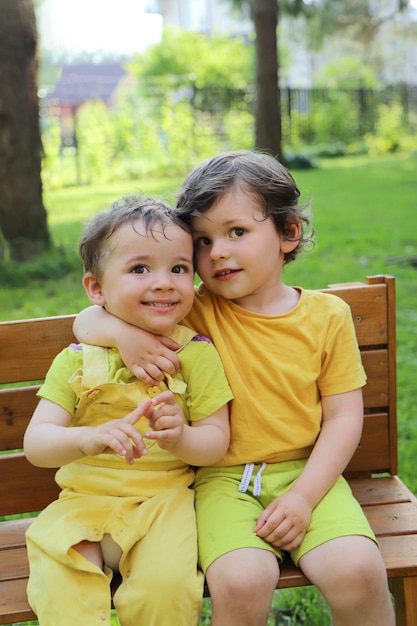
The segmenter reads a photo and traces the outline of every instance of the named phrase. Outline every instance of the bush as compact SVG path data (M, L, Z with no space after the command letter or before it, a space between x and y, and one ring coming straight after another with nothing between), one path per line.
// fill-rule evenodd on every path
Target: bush
M417 141L414 136L410 141L410 134L407 130L404 119L404 112L402 107L398 102L391 105L382 104L379 108L379 116L376 125L375 133L368 133L365 137L366 146L370 155L375 155L389 153L393 153L406 148L408 149L417 148Z
M358 123L356 110L352 105L351 98L347 93L339 92L330 92L327 101L317 108L312 115L311 125L314 130L314 141L323 144L327 144L334 145L335 143L347 145L354 139L357 134Z

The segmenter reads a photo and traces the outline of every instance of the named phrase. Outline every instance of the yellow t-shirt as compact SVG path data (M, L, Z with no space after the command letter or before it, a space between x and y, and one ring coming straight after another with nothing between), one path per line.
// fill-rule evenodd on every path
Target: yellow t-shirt
M194 329L212 339L220 355L234 398L230 405L231 444L226 455L217 465L228 466L250 463L275 463L280 461L308 457L320 430L322 413L320 398L353 390L362 387L366 381L349 306L337 296L314 291L300 289L300 298L296 307L286 315L268 316L248 311L230 301L210 294L202 284L197 291L194 306L186 321Z

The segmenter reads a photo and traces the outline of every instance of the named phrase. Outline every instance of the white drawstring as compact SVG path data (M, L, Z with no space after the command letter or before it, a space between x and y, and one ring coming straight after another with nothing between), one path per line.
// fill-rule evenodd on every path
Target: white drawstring
M239 485L239 491L244 493L247 492L254 469L255 466L253 462L245 465L245 467L241 481ZM253 495L260 496L261 492L262 474L267 467L267 463L262 463L261 467L257 473L255 477L254 484Z
M239 485L239 491L244 493L247 491L250 481L254 468L254 464L252 463L248 463L250 464L246 464L241 481Z
M256 475L254 483L254 488L253 492L255 496L260 496L261 494L261 488L262 474L265 469L267 466L267 464L263 462L261 467Z

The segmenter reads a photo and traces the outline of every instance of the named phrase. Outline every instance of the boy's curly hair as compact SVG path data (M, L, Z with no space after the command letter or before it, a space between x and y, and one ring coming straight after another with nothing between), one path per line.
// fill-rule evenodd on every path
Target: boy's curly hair
M310 204L298 205L300 192L292 176L284 166L271 156L261 152L244 150L221 153L197 165L186 178L178 193L176 210L186 224L191 225L193 217L202 215L217 201L235 186L255 197L266 218L271 217L278 232L289 240L293 239L293 224L301 223L301 234L298 238L298 245L294 250L286 254L284 261L286 264L294 260L300 251L313 240L313 233L308 231L311 219L306 212Z

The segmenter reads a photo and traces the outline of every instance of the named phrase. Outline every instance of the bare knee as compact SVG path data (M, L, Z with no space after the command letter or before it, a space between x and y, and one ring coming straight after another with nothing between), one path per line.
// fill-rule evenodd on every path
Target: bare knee
M331 608L335 624L357 624L360 617L361 624L393 624L393 611L389 592L385 567L379 551L375 543L364 537L347 537L330 541L306 554L300 561L300 567L309 578L320 590Z
M243 549L230 552L214 561L206 572L206 578L210 593L213 602L223 599L228 602L229 606L235 602L241 605L247 602L252 604L258 602L270 605L279 577L279 567L275 555L270 551L255 549Z
M329 542L323 546L325 550L329 547L331 552L333 543L336 551L333 557L329 555L330 560L329 569L331 576L324 575L320 583L324 588L323 593L332 593L339 594L342 589L344 598L350 596L351 603L356 598L357 602L368 602L370 594L380 596L381 593L385 593L388 588L386 572L384 564L378 548L374 542L364 537L356 537L352 538L348 537Z

